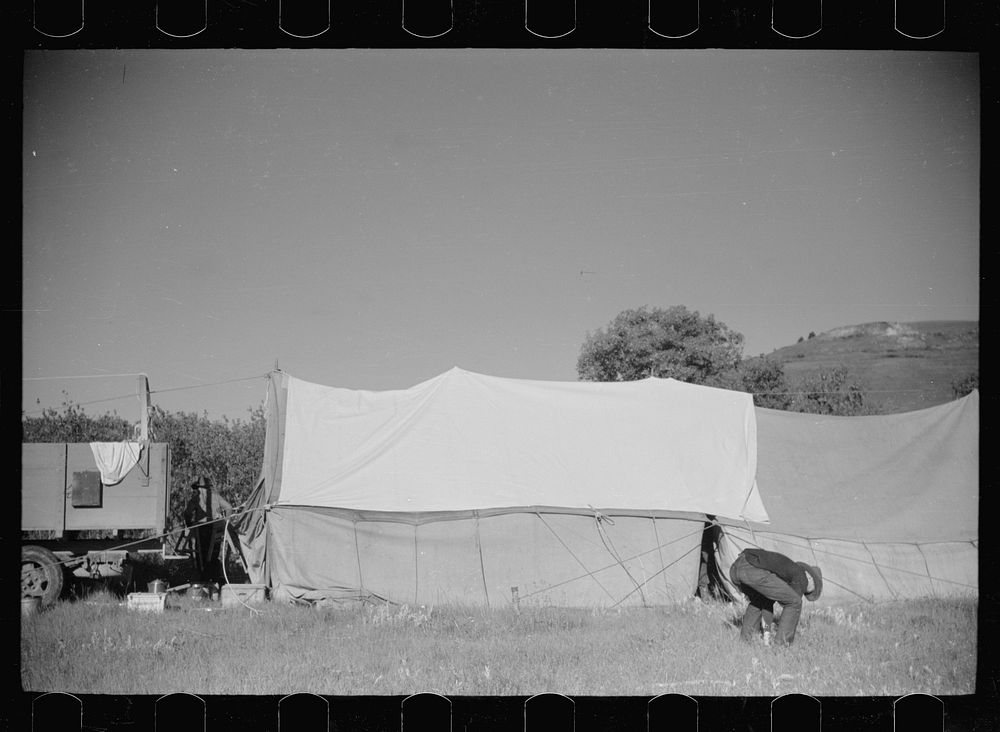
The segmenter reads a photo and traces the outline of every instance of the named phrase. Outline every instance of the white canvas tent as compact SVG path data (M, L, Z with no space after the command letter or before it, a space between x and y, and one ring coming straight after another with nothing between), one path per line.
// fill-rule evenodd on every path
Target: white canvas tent
M825 418L755 409L749 394L659 379L619 383L529 381L500 378L454 369L409 389L377 392L324 387L275 371L270 378L265 456L261 477L238 526L253 582L270 585L273 596L306 600L379 598L401 603L505 606L513 602L577 606L663 603L693 595L697 585L706 516L716 517L725 528L718 555L723 573L741 545L756 544L784 550L821 565L833 591L873 598L975 591L978 396L912 415L863 418ZM946 493L954 514L949 522L933 517ZM915 566L914 551L927 560L921 572ZM862 438L855 439L853 425L864 425Z
M770 516L769 524L726 525L726 561L749 544L775 550L820 566L824 573L824 594L827 600L890 599L976 594L978 586L979 395L976 391L960 400L914 412L865 417L836 417L757 409L758 439L758 483Z

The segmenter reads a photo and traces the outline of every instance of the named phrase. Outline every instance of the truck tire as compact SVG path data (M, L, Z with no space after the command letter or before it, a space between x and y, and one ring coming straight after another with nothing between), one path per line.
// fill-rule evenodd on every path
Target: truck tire
M21 598L39 597L42 606L49 606L56 602L61 595L64 583L64 577L63 568L55 554L43 547L35 545L22 546L21 575Z

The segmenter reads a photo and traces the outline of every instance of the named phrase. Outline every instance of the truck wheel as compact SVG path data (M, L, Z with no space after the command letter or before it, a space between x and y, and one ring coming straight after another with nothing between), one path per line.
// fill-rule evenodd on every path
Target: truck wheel
M21 575L21 598L40 597L41 605L48 606L56 602L62 593L64 581L63 568L55 554L43 547L34 545L22 546Z

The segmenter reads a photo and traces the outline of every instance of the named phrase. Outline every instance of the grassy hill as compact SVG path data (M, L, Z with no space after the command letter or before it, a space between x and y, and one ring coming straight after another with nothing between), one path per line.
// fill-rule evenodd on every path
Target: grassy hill
M916 410L953 400L952 382L979 371L979 324L975 321L926 321L906 323L875 322L837 328L774 351L767 355L782 362L790 383L824 369L844 366L860 379L872 402L878 405L881 414Z

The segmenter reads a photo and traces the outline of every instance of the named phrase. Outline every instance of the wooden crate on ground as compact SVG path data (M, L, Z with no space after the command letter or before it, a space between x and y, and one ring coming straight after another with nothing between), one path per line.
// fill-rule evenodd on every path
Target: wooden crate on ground
M166 605L166 593L133 592L128 594L127 599L127 608L130 610L136 610L154 612L164 612Z
M228 607L239 606L243 604L258 604L266 601L266 585L256 584L227 584L222 587L220 595L223 607Z

